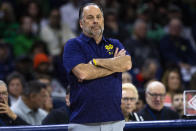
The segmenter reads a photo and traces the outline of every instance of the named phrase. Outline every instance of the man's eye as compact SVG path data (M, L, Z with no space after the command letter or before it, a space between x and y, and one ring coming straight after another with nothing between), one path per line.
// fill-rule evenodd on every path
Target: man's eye
M87 17L87 19L94 19L92 18L94 17L91 16Z

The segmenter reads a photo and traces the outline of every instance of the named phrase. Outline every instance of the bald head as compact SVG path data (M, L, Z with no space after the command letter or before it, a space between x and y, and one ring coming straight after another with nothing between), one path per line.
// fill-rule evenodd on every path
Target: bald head
M151 82L147 85L146 92L146 101L149 106L153 109L159 111L163 108L164 104L164 100L166 91L165 87L161 82L157 81L153 81Z
M88 6L93 6L100 9L102 13L103 16L103 11L100 5L99 5L95 3L88 3L80 7L79 14L79 19L80 21L83 17L83 13L85 8L88 9L90 7Z
M164 94L166 90L164 84L158 81L153 81L149 83L146 88L146 92L157 89L163 90Z

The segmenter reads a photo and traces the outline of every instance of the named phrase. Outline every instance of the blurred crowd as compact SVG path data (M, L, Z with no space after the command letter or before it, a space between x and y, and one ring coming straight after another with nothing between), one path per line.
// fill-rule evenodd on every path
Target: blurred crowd
M184 90L196 90L196 0L19 0L15 1L11 0L0 0L0 80L4 81L7 85L7 91L9 95L8 102L14 112L29 124L33 125L67 123L68 122L69 102L69 80L66 79L66 73L62 63L62 57L63 47L68 40L80 34L81 32L78 21L78 14L80 5L89 2L94 2L99 4L103 7L104 13L104 36L118 39L132 56L133 68L128 72L123 73L122 79L125 87L123 88L122 109L126 121L133 120L139 121L148 120L159 120L183 118L183 105L182 94ZM172 118L162 118L162 113L158 112L163 109L166 110L168 115L173 116ZM150 111L155 114L156 118L145 115ZM57 120L55 116L61 114L61 120ZM134 91L129 94L129 86ZM23 113L29 114L26 117ZM156 107L157 103L161 107ZM177 114L173 113L174 110ZM40 96L35 95L36 93Z

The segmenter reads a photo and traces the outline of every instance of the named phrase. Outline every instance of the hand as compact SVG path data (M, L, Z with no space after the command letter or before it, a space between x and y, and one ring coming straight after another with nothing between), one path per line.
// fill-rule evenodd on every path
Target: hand
M119 51L118 52L119 48L116 48L114 55L114 57L116 57L125 56L126 54L126 50L122 49Z
M9 117L14 120L18 117L17 116L10 108L8 104L8 103L4 97L2 97L2 98L4 102L5 103L0 103L0 114L7 114L8 116Z

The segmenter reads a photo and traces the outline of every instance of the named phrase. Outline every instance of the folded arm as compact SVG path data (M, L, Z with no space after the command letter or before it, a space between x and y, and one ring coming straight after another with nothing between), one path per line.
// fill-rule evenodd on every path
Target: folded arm
M102 59L95 59L96 63L96 66L99 66L105 68L114 72L124 72L131 69L132 66L131 57L127 55L123 56L121 56L112 58Z
M72 69L73 74L77 77L79 81L87 80L91 80L94 79L99 78L113 74L114 72L105 68L95 66L91 64L80 64L76 66Z

